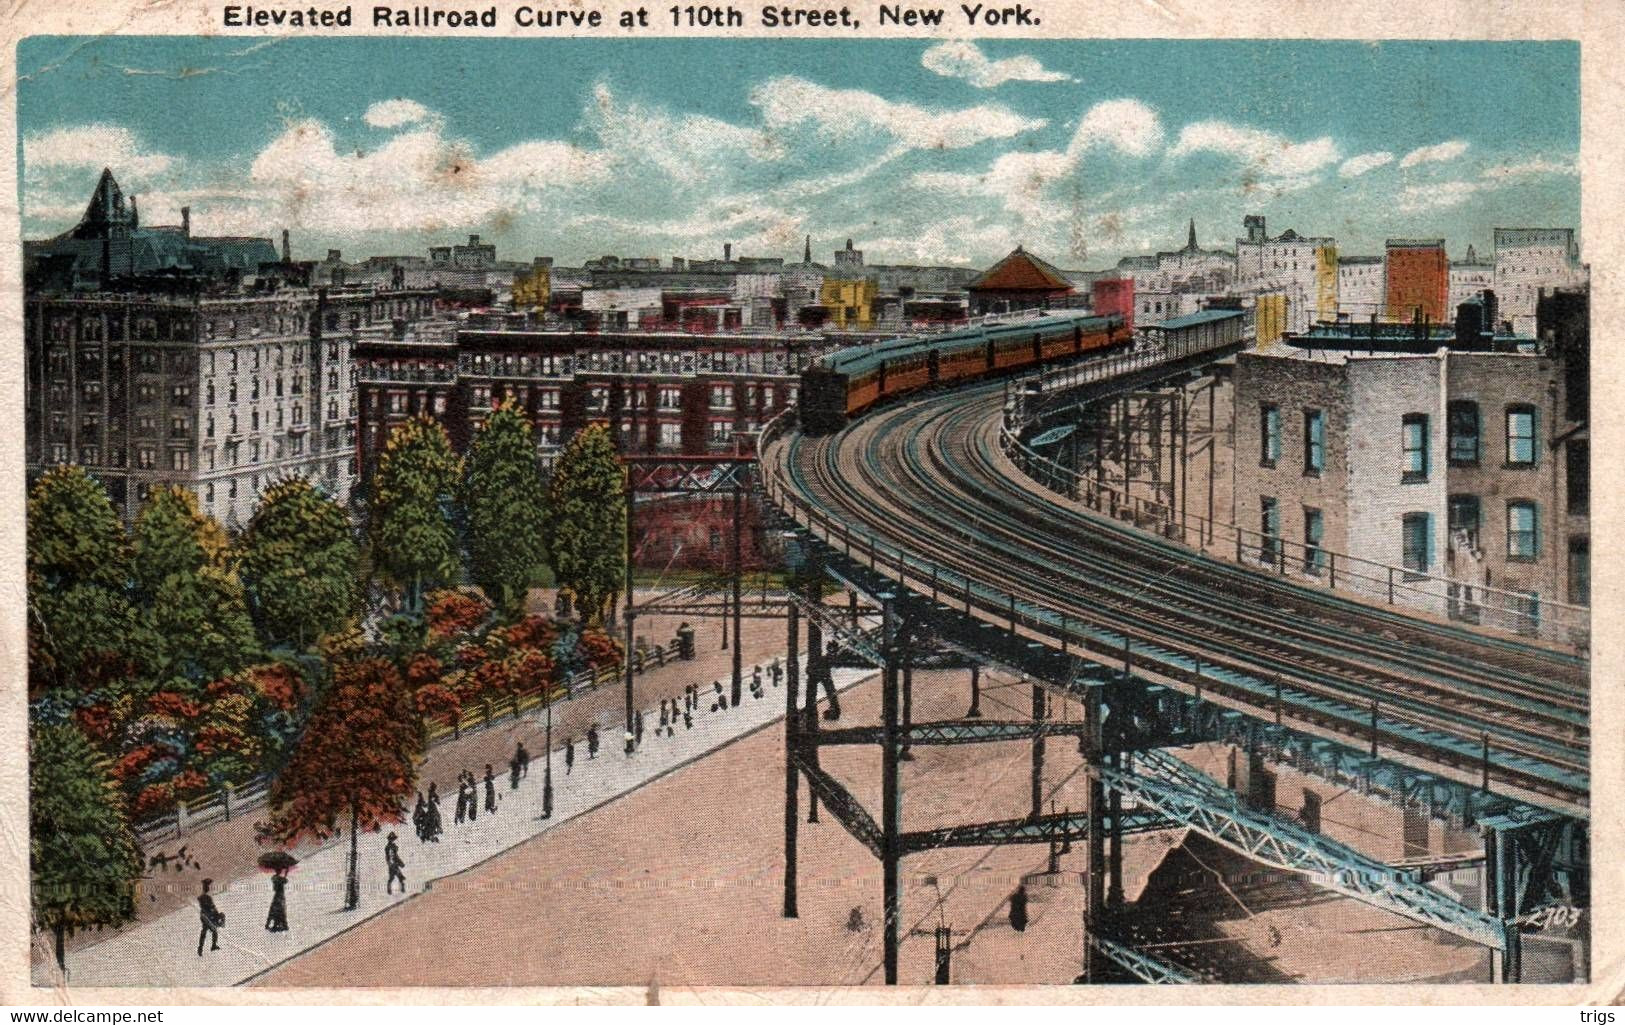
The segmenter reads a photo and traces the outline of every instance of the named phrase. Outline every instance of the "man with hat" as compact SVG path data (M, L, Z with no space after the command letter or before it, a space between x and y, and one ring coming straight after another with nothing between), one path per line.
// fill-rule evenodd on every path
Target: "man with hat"
M402 894L407 890L406 880L403 872L404 864L399 852L396 833L392 831L388 835L384 854L389 875L386 884L386 894L393 893L393 884L398 880L402 887Z

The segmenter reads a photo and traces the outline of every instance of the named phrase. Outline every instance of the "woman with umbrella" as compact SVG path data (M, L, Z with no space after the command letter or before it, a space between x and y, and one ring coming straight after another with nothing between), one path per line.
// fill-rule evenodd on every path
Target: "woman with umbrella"
M265 928L272 932L281 932L288 931L285 891L287 880L287 874L299 861L285 851L278 850L265 853L259 857L258 862L261 868L272 872L273 895L266 919Z

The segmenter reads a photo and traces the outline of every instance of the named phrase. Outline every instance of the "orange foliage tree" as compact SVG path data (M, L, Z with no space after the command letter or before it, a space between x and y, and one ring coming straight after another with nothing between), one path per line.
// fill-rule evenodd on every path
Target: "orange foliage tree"
M362 829L374 830L402 820L402 803L411 795L424 747L424 735L412 692L394 664L385 658L369 658L334 666L333 680L314 709L293 758L273 786L271 801L273 812L267 835L288 847L307 836L322 840L335 835L341 815L348 811L351 834L346 910L359 906L358 835Z

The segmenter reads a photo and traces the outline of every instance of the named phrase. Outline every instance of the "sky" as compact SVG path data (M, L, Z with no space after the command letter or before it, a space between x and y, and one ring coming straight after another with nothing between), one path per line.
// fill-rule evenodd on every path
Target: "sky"
M506 260L548 255L568 266L597 255L720 257L724 242L737 254L799 258L807 234L820 261L851 238L869 262L987 265L1019 244L1066 268L1106 267L1123 255L1181 247L1192 216L1204 247L1231 247L1246 213L1265 214L1270 231L1334 236L1343 254L1380 254L1385 237L1443 237L1457 259L1470 243L1487 253L1494 226L1579 226L1579 51L1576 43L1085 40L543 40L539 39L29 37L19 44L18 131L24 237L48 237L76 223L104 165L138 198L143 224L175 223L189 204L194 233L276 237L289 228L296 258L416 253L478 233Z

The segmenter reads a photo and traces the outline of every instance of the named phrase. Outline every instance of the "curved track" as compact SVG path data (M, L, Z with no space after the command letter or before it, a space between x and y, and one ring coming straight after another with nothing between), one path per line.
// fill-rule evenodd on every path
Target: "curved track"
M1245 703L1266 706L1272 688L1289 688L1294 717L1365 742L1369 732L1366 708L1379 703L1381 744L1432 764L1479 772L1483 738L1491 744L1490 778L1576 806L1584 806L1589 788L1588 666L1580 657L1415 618L1295 585L1202 555L1081 509L1021 477L997 448L1002 389L983 385L880 410L828 437L787 436L764 452L764 468L801 503L881 544L1052 614L1075 645L1104 655L1131 644L1137 667L1172 678L1189 679L1192 664L1206 672L1211 687ZM976 595L985 615L999 610Z

